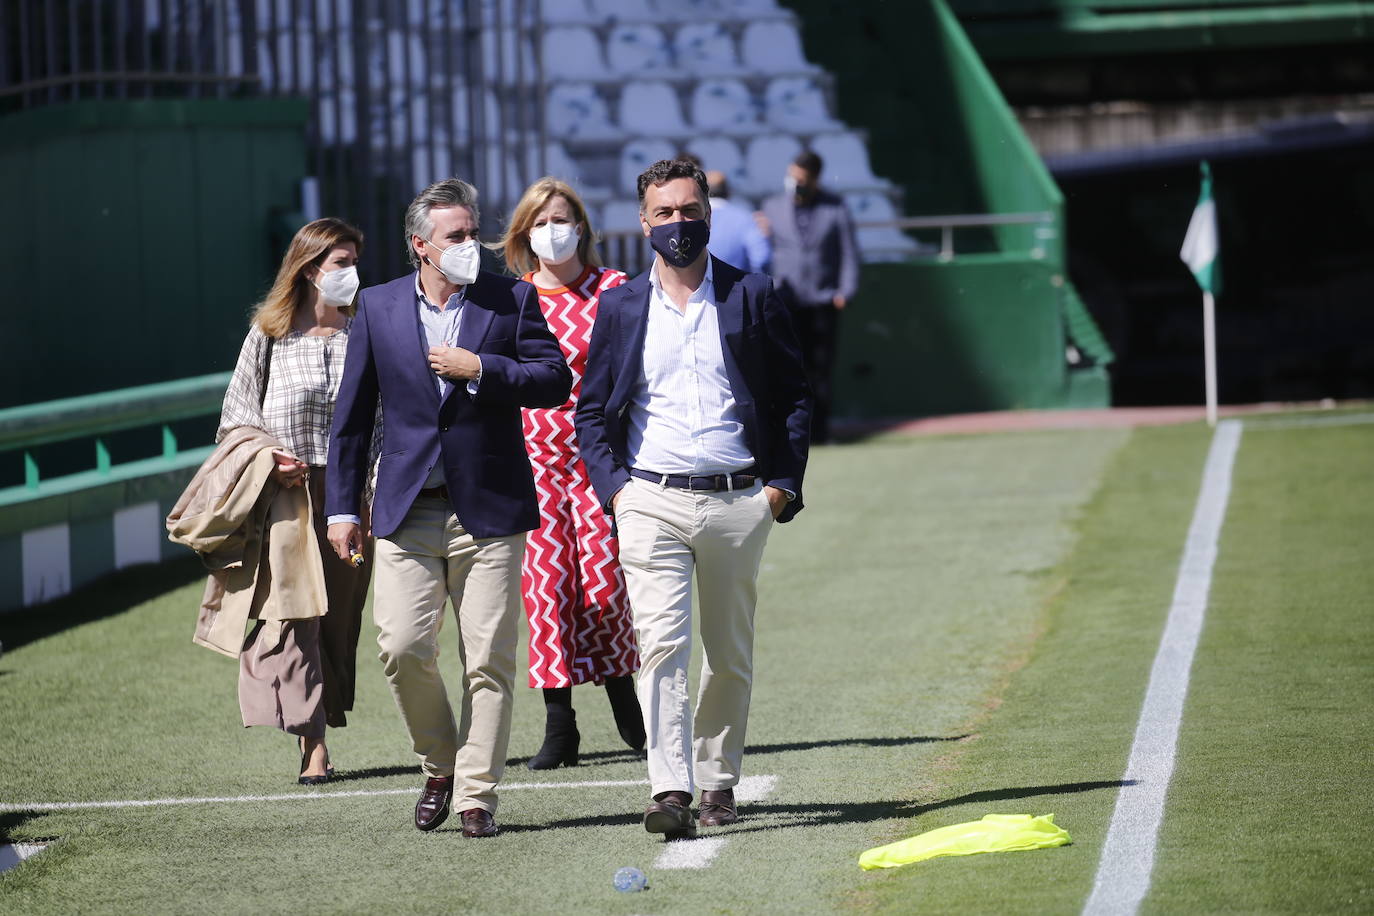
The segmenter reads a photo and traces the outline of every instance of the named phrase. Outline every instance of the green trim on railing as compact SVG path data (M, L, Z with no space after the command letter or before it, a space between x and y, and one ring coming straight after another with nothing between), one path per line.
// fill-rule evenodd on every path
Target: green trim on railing
M219 411L231 374L226 372L0 409L0 451L24 449L83 436L91 436L205 415Z

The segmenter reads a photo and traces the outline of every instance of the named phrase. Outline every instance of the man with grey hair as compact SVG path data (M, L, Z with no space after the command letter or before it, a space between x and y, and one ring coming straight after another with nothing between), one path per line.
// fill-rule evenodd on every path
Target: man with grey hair
M477 191L469 183L449 178L426 189L409 206L405 220L408 255L417 272L359 293L331 434L326 499L330 541L342 562L349 562L362 539L362 492L378 403L386 413L370 525L377 539L374 613L384 671L427 780L415 810L415 825L424 832L438 827L456 805L467 838L495 835L496 789L504 767L511 722L524 533L539 526L539 510L523 439L520 407L560 407L569 397L572 375L542 315L533 285L479 270ZM454 608L463 673L460 715L456 719L437 665L439 632L447 602Z

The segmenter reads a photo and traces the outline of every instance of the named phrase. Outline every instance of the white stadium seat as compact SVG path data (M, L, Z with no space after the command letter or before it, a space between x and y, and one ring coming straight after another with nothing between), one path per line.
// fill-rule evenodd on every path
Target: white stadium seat
M662 18L655 8L652 0L588 0L588 4L593 21L612 23L627 21L637 21L641 22L656 21ZM546 4L551 3L556 4L559 0L546 0Z
M605 204L600 223L596 228L600 231L609 233L620 232L637 232L641 231L638 205L636 200L614 200Z
M605 76L606 66L602 56L601 44L592 30L585 27L552 27L543 34L541 46L541 57L545 78L550 80L567 79L599 79Z
M684 25L678 32L674 40L675 57L678 68L688 72L720 76L737 74L742 70L736 50L734 39L721 22L703 22Z
M730 79L715 79L704 81L698 85L692 96L691 113L694 126L701 130L715 130L729 132L751 132L757 128L756 106L753 96L742 81Z
M741 58L757 71L768 73L794 73L810 71L815 69L806 62L795 26L788 22L764 22L751 22L742 35Z
M636 195L638 176L650 165L659 160L675 158L677 153L677 146L660 138L639 138L628 143L621 149L619 161L619 191Z
M660 30L651 24L617 25L610 33L606 41L605 55L608 69L616 73L629 74L640 74L648 71L673 69L669 44Z
M766 89L764 99L764 115L768 123L780 129L803 133L842 129L843 125L829 116L827 100L821 87L811 77L783 77L772 81Z
M867 148L857 135L850 133L840 133L813 137L810 146L824 161L822 183L838 190L886 187L889 183L873 174L870 167Z
M688 133L682 118L680 105L676 92L667 82L632 82L623 89L619 107L619 126L628 133L643 135L676 135Z
M546 127L550 134L561 139L615 139L622 135L611 121L606 101L591 84L556 84L550 91L546 99L545 114Z
M718 170L726 174L727 179L734 188L742 189L747 182L743 156L737 143L730 138L719 136L708 136L693 139L687 146L687 150L700 158L705 170Z
M546 26L562 24L579 25L588 22L591 17L591 13L585 0L551 0L542 4L542 13L544 22Z
M800 141L791 135L775 134L756 137L749 142L745 157L747 179L746 190L755 194L770 194L781 191L787 167L802 149Z
M861 226L856 228L856 239L865 261L900 260L915 256L923 251L923 246L894 226L880 227L867 227ZM845 194L844 199L854 220L859 223L898 220L899 214L888 195L878 190Z

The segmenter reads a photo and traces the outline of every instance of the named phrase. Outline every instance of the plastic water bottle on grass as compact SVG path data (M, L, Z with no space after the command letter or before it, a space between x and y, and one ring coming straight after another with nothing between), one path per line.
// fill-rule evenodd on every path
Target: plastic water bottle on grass
M613 878L613 884L617 891L624 893L643 891L647 885L647 879L644 873L637 868L630 866L619 868Z

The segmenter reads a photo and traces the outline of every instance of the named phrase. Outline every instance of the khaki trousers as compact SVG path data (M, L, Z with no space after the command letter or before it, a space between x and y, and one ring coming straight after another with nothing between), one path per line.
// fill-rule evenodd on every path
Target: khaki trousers
M509 738L516 666L517 624L521 611L520 570L525 534L478 540L466 533L446 501L421 497L415 501L401 526L389 538L377 538L374 612L384 672L426 777L455 776L454 811L478 808L495 813L497 803L496 788L503 772ZM450 599L456 611L459 650L463 671L461 709L456 721L437 663L445 605Z
M622 563L641 654L638 693L646 725L649 776L653 795L668 791L722 790L739 782L751 692L756 580L765 543L774 521L761 483L741 491L704 493L665 487L632 477L619 496L616 513ZM699 627L703 657L695 712L689 720L687 679L692 645L692 591L694 574L699 591Z

